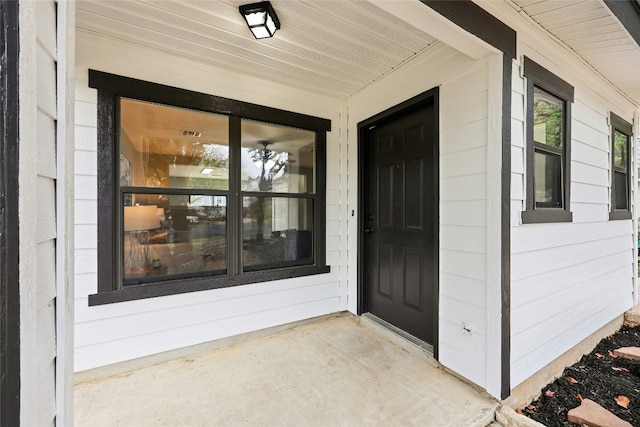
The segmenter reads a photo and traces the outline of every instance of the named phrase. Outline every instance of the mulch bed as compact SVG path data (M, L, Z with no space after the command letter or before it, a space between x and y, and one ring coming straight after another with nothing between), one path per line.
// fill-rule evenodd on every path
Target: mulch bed
M618 348L635 346L640 348L640 327L632 328L623 325L621 330L601 341L590 354L583 356L581 360L574 365L566 368L562 376L542 389L542 393L540 397L522 410L523 414L547 426L579 426L567 420L567 411L580 405L581 399L591 399L620 418L629 422L635 426L640 426L640 361L634 361L615 356L613 351ZM624 408L617 403L616 399L625 404L626 400L618 396L623 396L629 399L628 407Z

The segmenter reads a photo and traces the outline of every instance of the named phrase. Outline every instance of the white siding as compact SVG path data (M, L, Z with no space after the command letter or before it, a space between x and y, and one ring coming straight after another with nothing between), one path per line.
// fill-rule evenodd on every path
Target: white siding
M165 53L79 31L76 36L76 143L75 206L76 210L75 293L75 370L80 371L217 339L338 311L346 308L345 284L341 288L342 252L346 243L341 236L345 211L342 207L346 180L343 170L347 166L341 162L340 112L343 104L338 101L253 77L249 77ZM276 281L91 307L88 306L88 295L97 292L97 224L96 91L88 87L87 72L90 68L182 88L331 119L333 131L327 134L327 260L332 273L294 279Z
M440 214L439 281L440 291L439 314L439 359L442 364L482 386L486 386L487 321L486 306L487 264L487 204L488 64L486 59L473 60L443 44L437 44L406 65L349 100L349 159L357 159L357 123L433 87L440 86ZM354 160L349 166L349 204L354 207L357 203L357 165ZM350 293L355 296L357 246L349 245L349 268ZM474 333L470 336L462 336L461 324L464 319L473 322ZM357 239L356 218L350 218L349 241Z
M488 65L485 60L463 68L464 72L452 75L441 85L440 186L440 259L439 358L441 363L481 386L486 387L487 347L487 307L486 302L488 266L487 261L487 218L488 178L487 174L488 122ZM473 324L473 335L463 336L461 327L463 320ZM445 214L455 210L456 214L449 217ZM468 204L467 209L459 209L461 204Z
M57 233L56 214L56 181L57 175L56 154L57 88L56 5L54 1L42 1L29 4L21 4L20 33L21 38L20 75L20 189L19 202L20 229L21 342L21 422L25 425L54 425L56 421L56 258Z
M634 106L561 47L528 28L518 32L519 43L518 50L574 86L575 92L571 121L571 199L572 223L545 224L521 224L521 212L524 208L526 171L525 160L525 80L521 77L520 62L515 64L513 75L511 224L512 228L511 301L511 380L513 388L632 306L635 271L635 234L632 220L610 221L610 130L608 119L610 110L632 122ZM630 158L635 159L635 148Z
M56 6L54 1L37 2L37 50L36 65L38 80L38 129L37 136L38 140L37 161L38 166L37 189L37 226L38 244L36 260L38 268L37 285L38 375L38 407L37 420L39 425L53 424L55 417L55 405L56 321L55 317L56 303L56 274L55 270L56 216L55 182L56 178L56 135L55 131L57 115L56 70L57 66L56 35Z

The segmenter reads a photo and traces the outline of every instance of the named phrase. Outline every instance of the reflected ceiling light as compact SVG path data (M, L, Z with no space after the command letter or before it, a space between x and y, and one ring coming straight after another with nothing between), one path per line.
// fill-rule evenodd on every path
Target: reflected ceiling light
M272 37L275 33L277 29L280 29L280 22L270 2L267 1L239 6L240 13L246 21L249 28L256 39L260 39Z
M190 130L182 130L181 133L182 136L192 137L199 138L202 136L202 132Z
M210 167L205 167L199 172L202 174L210 174L214 169Z

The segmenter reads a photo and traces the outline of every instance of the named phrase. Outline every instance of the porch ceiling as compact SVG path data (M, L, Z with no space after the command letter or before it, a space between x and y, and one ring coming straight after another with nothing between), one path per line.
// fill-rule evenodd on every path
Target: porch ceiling
M640 47L607 6L601 0L511 0L520 12L526 14L543 28L575 52L636 103L640 105Z
M281 22L282 27L273 38L258 41L253 38L238 11L238 6L252 0L127 1L79 0L77 4L77 30L100 34L228 69L232 71L259 77L340 99L346 99L434 44L436 39L367 1L314 0L271 0Z
M438 42L434 37L378 6L390 5L377 0L271 0L282 24L275 37L258 41L252 37L238 11L238 6L254 0L189 0L123 1L79 0L77 4L77 31L99 34L227 69L231 71L258 77L340 99L346 99ZM601 0L504 0L527 16L576 53L636 103L640 104L640 47ZM481 7L484 1L475 0Z

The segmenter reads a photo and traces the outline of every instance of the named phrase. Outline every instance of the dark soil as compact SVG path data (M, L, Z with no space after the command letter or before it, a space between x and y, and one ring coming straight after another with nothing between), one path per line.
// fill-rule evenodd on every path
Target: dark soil
M632 328L624 326L621 330L601 341L590 354L585 355L576 364L565 369L562 376L542 389L542 393L540 397L522 410L523 414L547 426L579 426L568 421L567 414L569 410L580 405L581 398L591 399L620 418L629 422L635 426L640 426L640 361L634 361L614 356L613 350L623 347L640 347L640 327ZM617 396L626 396L629 400L628 408L621 407L616 401Z

